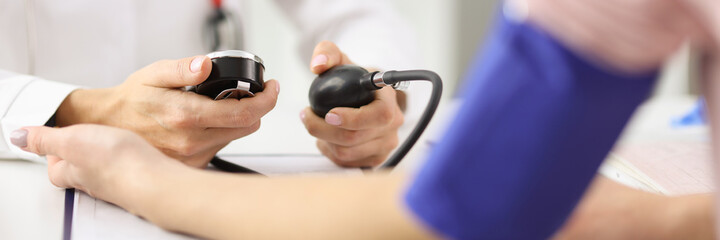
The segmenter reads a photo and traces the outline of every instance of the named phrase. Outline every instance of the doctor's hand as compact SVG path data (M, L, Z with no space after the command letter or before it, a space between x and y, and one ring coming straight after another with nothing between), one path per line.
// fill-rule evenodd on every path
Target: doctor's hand
M399 107L397 97L401 96L392 88L388 86L377 91L375 100L369 104L358 108L338 107L330 110L324 119L315 115L309 107L300 112L300 117L309 133L317 138L317 146L322 153L338 165L346 167L358 167L375 166L385 161L394 148L398 145L398 129L404 121L403 113ZM337 65L352 64L348 57L334 44L328 41L323 41L316 46L311 63L311 71L316 74L320 74L332 67Z
M58 126L65 126L81 123L92 123L123 128L134 131L169 156L195 167L205 167L214 155L231 141L255 132L260 127L260 118L274 108L278 96L279 86L276 80L266 81L264 91L251 98L235 99L227 99L215 101L205 96L182 90L185 86L196 85L204 81L209 75L212 67L210 59L204 55L190 58L158 61L130 75L123 84L109 89L99 89L77 90L71 93L57 110L56 119Z

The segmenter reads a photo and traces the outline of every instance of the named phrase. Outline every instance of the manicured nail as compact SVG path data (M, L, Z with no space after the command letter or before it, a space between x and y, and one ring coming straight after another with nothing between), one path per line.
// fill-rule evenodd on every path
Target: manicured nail
M194 73L200 72L204 61L205 56L198 56L193 59L190 65L190 71Z
M326 55L322 54L321 54L314 57L311 62L311 68L314 68L318 66L327 64L328 60L328 58Z
M301 110L303 111L300 111L299 116L301 120L304 120L306 115L305 114L305 110Z
M23 148L27 146L27 140L28 130L24 129L19 129L15 130L10 133L10 137L11 143L17 146L18 147Z
M325 117L325 120L328 124L337 126L341 124L341 119L339 115L332 113L327 113Z

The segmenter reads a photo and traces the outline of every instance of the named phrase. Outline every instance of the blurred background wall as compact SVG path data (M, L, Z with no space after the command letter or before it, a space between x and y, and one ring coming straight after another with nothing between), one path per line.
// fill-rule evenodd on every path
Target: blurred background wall
M487 28L495 5L495 1L485 0L476 1L468 0L390 0L393 6L410 24L418 37L422 65L417 67L430 69L439 73L443 78L446 90L444 94L445 98L451 96L469 61L473 55ZM297 54L297 35L296 30L289 21L275 5L273 1L248 1L249 15L244 18L248 33L246 41L249 50L259 55L265 60L267 68L266 77L279 79L283 88L281 103L285 99L297 101L306 101L307 88L314 77Z

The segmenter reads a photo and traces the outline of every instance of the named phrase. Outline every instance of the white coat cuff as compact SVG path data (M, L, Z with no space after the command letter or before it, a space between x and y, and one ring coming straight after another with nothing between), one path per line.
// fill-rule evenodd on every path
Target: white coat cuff
M30 76L21 75L14 77L13 81L26 81L28 82L19 93L14 100L2 120L2 133L4 143L0 143L8 147L17 157L38 162L46 162L46 159L35 154L27 152L11 144L9 137L11 132L25 126L42 126L53 116L57 109L67 96L79 87L63 83L49 81Z

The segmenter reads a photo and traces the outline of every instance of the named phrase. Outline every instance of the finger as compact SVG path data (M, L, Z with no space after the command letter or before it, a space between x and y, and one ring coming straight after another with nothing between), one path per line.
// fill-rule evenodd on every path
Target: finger
M258 93L253 97L238 99L226 99L217 101L213 101L209 104L204 101L194 101L193 106L190 108L196 115L190 119L196 120L199 126L207 128L228 128L249 127L259 121L261 117L274 108L277 102L279 91L279 83L275 80L270 80L265 83L264 91Z
M256 131L260 126L260 121L258 121L249 127L237 128L211 128L188 134L183 134L182 137L176 137L168 139L162 143L159 147L167 152L172 152L173 156L182 157L190 157L218 145L223 145L237 139L248 135Z
M335 144L343 146L354 146L368 141L377 138L388 131L386 128L376 128L361 130L349 130L328 124L321 118L315 115L308 106L301 114L301 121L305 126L309 134L319 139Z
M174 60L162 60L154 63L146 67L135 73L142 83L149 86L165 88L177 88L196 85L201 83L207 79L211 71L212 65L210 60L207 56L202 55L193 57L185 58Z
M191 167L203 169L207 167L209 163L216 154L229 143L224 143L219 145L210 148L193 156L182 159L181 162Z
M205 141L213 143L212 145L216 145L233 141L251 134L255 132L260 128L261 124L261 120L259 120L248 127L236 128L209 128L205 130L204 137Z
M391 87L386 87L376 92L376 99L369 104L358 108L339 107L331 109L325 117L325 122L329 124L350 130L359 130L382 127L390 125L396 117L402 118L402 115L397 104L396 93Z
M56 186L62 188L69 188L73 187L67 179L68 171L68 162L63 160L57 156L49 155L47 156L48 164L48 176L51 183Z
M349 147L344 147L319 140L317 143L318 147L323 154L338 165L346 167L359 167L376 166L384 162L389 154L397 145L397 137L389 137L387 138L381 138L357 146Z
M332 42L326 40L321 42L317 44L314 50L312 55L310 68L314 74L319 74L334 66L339 65L348 64L352 64L348 57Z
M40 155L50 155L63 156L65 151L65 143L67 142L70 135L59 133L65 130L63 129L52 128L46 127L28 127L21 129L27 131L26 138L26 146L21 149Z

